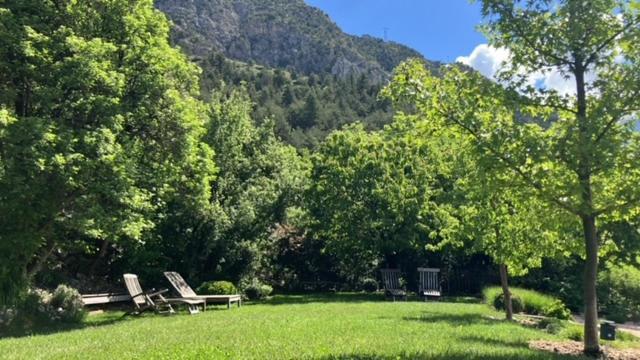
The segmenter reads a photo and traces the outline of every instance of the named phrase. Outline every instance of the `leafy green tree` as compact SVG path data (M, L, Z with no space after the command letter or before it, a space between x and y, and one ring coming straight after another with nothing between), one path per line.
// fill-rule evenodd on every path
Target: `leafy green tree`
M258 126L251 117L253 104L244 91L236 89L226 98L214 97L209 110L210 121L205 141L217 154L215 158L219 170L217 179L212 184L211 211L204 217L180 216L179 221L185 226L169 226L168 232L177 232L167 238L178 237L184 240L175 254L184 254L183 256L169 255L176 244L164 241L166 248L160 252L173 259L175 268L184 268L186 273L202 280L215 277L239 281L259 276L267 276L270 268L268 252L272 245L270 236L276 224L287 224L289 211L300 204L303 190L307 184L309 164L293 147L282 143L275 135L273 122L268 119ZM182 262L182 258L193 259L190 263Z
M292 121L292 125L297 126L303 129L308 129L314 126L318 121L320 115L320 111L317 98L312 92L307 97L302 107L297 112L293 114L294 118Z
M431 248L439 249L446 245L452 245L466 249L471 252L481 252L491 257L498 266L505 307L506 319L513 320L513 310L508 275L523 276L531 269L541 267L543 258L559 257L571 250L580 251L579 247L575 248L575 242L560 241L563 225L571 223L571 219L557 220L568 216L536 198L529 188L511 187L510 173L494 167L491 163L483 163L483 159L470 142L450 137L448 145L456 148L457 154L454 158L455 164L451 165L452 188L439 199L439 204L447 210L443 219L443 229L440 233L441 242Z
M429 147L427 143L417 138L411 124L405 119L400 119L383 131L368 132L360 125L354 125L330 135L313 157L313 169L311 177L311 186L307 194L308 207L314 222L315 235L327 240L327 250L340 258L342 271L349 281L355 282L359 276L367 275L381 260L395 252L403 249L425 247L428 231L433 228L433 203L435 176L431 171Z
M207 204L214 172L213 153L200 139L205 130L206 117L203 105L194 98L198 93L198 69L168 43L169 23L161 13L154 9L151 0L8 1L0 3L0 166L0 281L0 292L3 301L11 301L54 253L85 239L107 242L142 239L156 224L158 214L168 199L178 196L193 203Z
M487 17L486 31L493 45L507 48L511 54L510 60L498 76L501 85L489 84L479 75L452 68L445 70L441 80L429 76L420 63L412 62L401 66L388 93L398 101L403 95L413 100L413 105L437 127L452 127L470 136L481 151L511 174L513 186L530 188L539 199L574 216L580 221L586 258L584 280L585 324L584 351L593 355L600 351L597 330L597 301L596 288L599 246L611 235L598 230L598 222L631 216L638 212L640 165L640 137L631 124L638 115L638 95L640 91L640 51L636 45L640 40L639 2L606 0L590 2L569 0L560 2L538 1L483 1L483 12ZM528 76L533 72L557 71L575 83L575 93L566 95L530 84ZM542 126L534 122L522 124L522 117L543 120ZM587 82L588 74L594 77L595 81Z

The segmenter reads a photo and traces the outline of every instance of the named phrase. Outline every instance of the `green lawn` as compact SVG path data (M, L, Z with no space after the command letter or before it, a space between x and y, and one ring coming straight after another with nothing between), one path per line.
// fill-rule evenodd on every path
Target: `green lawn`
M90 317L83 328L38 335L0 340L0 359L130 359L199 359L203 358L226 359L444 359L566 359L561 357L528 349L527 341L534 339L554 339L554 335L498 320L502 315L481 304L472 304L437 302L385 302L380 299L358 295L341 294L321 296L277 296L268 302L254 305L248 304L239 309L209 311L196 315L128 317L123 320L119 314L111 313Z

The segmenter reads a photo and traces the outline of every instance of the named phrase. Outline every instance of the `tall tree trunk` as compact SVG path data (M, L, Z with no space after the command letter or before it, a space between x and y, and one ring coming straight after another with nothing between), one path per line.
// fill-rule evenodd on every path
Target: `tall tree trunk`
M506 315L506 320L513 321L513 310L512 297L509 289L508 280L508 267L504 264L500 264L499 267L501 285L503 293L504 302Z
M583 216L582 219L586 249L586 259L584 273L584 290L585 312L584 335L584 349L585 353L592 355L600 354L598 330L597 295L596 291L598 264L598 238L595 220L595 216Z
M576 80L577 110L577 118L581 144L578 171L581 190L581 197L583 210L580 216L582 222L586 253L586 259L584 273L584 295L585 313L584 336L584 352L589 355L596 356L600 354L598 330L597 296L596 292L598 261L598 238L595 213L593 207L593 198L591 181L593 156L590 149L592 148L591 125L588 118L587 105L584 58L580 53L575 56L574 75Z

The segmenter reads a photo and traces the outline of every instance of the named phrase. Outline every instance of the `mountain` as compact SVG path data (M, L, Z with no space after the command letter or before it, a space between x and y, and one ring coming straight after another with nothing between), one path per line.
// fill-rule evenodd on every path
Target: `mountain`
M308 5L302 0L156 0L156 6L168 15L174 24L173 41L189 54L198 57L205 57L213 51L222 53L228 58L249 63L255 63L274 68L286 69L304 74L330 74L342 78L363 74L373 83L380 83L387 79L392 69L405 59L412 57L423 57L416 51L403 45L366 36L360 37L344 33L323 11ZM437 62L430 65L437 67Z

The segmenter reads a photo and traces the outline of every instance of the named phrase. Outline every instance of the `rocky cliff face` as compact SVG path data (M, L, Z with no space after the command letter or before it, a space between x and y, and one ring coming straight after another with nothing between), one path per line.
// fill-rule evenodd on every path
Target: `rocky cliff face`
M276 68L286 68L306 74L332 74L341 77L364 74L373 82L379 82L387 78L392 69L403 60L410 57L422 57L416 51L402 45L369 37L357 37L346 34L322 11L306 4L301 0L156 0L156 6L167 14L174 24L173 36L175 43L194 56L205 57L212 51L218 51L230 58L250 63L256 63Z

